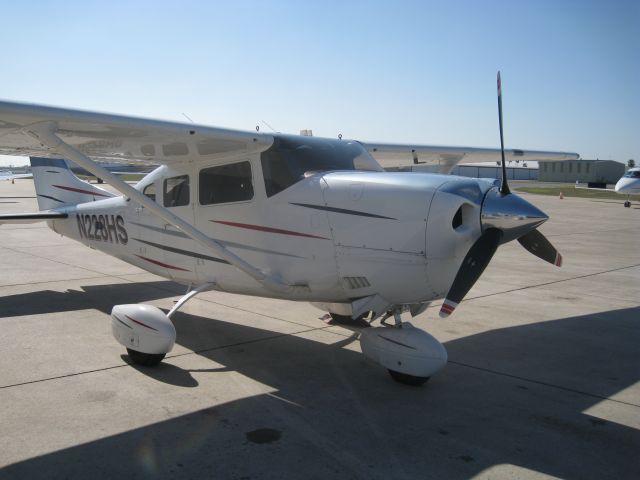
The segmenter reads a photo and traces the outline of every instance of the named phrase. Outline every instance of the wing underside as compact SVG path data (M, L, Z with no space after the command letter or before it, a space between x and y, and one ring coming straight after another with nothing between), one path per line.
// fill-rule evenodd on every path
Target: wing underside
M0 102L0 154L25 156L56 157L57 153L37 140L29 131L50 127L66 143L76 148L89 157L116 162L126 162L158 164L168 164L194 160L219 158L232 154L264 150L271 145L273 139L270 135L222 129L190 124L177 123L97 113L18 103Z
M500 149L446 146L391 144L362 143L371 155L385 168L399 168L414 165L437 166L439 171L447 172L457 164L492 162L500 161L501 155ZM570 152L544 151L513 149L505 149L505 161L524 161L553 160L558 161L579 159L579 154Z

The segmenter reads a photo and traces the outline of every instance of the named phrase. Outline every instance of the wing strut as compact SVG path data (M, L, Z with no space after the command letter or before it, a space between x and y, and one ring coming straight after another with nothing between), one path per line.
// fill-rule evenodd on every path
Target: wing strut
M273 277L266 274L231 252L218 242L212 239L193 226L143 194L96 163L83 153L65 142L56 135L56 125L51 121L29 126L26 132L64 157L69 159L98 177L103 179L121 193L143 206L154 214L180 230L196 242L220 256L239 269L272 291L293 293L291 292L301 289L308 290L307 286L286 284Z

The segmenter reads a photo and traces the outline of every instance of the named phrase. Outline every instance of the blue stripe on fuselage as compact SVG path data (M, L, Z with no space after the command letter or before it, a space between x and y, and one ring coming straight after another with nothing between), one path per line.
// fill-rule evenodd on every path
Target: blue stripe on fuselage
M30 162L32 167L56 167L65 169L69 169L64 159L48 158L34 157L30 157Z

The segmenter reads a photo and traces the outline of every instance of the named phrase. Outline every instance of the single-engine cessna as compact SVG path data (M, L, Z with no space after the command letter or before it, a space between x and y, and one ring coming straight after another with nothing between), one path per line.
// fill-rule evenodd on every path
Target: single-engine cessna
M560 267L561 256L536 228L549 217L508 189L504 160L576 159L576 153L503 150L501 96L498 88L501 149L375 144L348 140L237 131L0 101L0 154L30 155L40 212L0 215L0 223L45 221L56 232L163 277L189 286L189 290L168 313L147 304L114 305L111 316L113 336L126 348L133 363L156 365L173 347L177 333L170 319L185 302L200 292L211 289L242 294L311 302L339 320L367 318L369 323L381 318L381 326L362 329L361 346L364 354L389 370L397 381L420 385L447 363L447 352L437 339L400 318L404 311L419 315L432 300L445 298L439 315L450 316L482 273L499 245L517 239L531 254ZM502 153L503 182L445 175L458 162L494 161ZM94 160L154 163L161 165L133 187L98 165ZM62 158L68 159L115 187L120 196L77 179ZM385 172L379 162L427 163L440 173Z

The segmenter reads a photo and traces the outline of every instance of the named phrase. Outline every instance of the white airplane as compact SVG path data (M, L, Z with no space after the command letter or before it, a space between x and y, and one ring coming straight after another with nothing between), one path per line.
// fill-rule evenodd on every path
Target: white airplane
M381 326L363 329L360 337L363 353L389 370L395 380L420 385L448 362L445 347L428 333L402 321L402 313L420 314L431 301L445 297L440 313L444 318L452 313L482 273L500 244L517 239L528 251L559 267L563 258L536 228L548 218L543 212L509 191L504 171L505 159L575 159L579 155L571 153L362 143L358 141L236 131L0 101L0 154L31 155L39 213L1 215L0 223L46 221L52 230L158 275L189 286L188 292L167 314L152 305L114 305L112 312L112 334L127 350L132 361L144 365L158 364L173 347L177 333L170 319L183 304L198 293L210 289L249 295L311 302L339 320L360 319L367 314L369 324L381 318ZM446 174L456 163L493 160L502 153L503 182L439 174L385 172L377 161L427 162ZM133 187L98 165L93 159L121 160L162 165ZM67 158L111 184L121 193L120 197L75 178L61 157ZM499 93L500 130L502 143L501 97ZM393 326L385 321L393 316Z
M627 199L623 205L628 208L632 205L628 197L633 194L640 194L640 166L635 168L631 168L626 172L624 176L619 179L614 188L617 193L623 194L627 194Z
M587 189L592 190L614 192L627 195L627 199L624 203L624 207L628 208L631 206L630 195L636 194L640 194L640 167L629 169L617 182L613 189L607 188L597 188L580 186L576 180L575 189Z
M12 180L24 178L32 178L34 174L28 173L22 173L18 174L11 171L1 171L0 174L0 180Z

